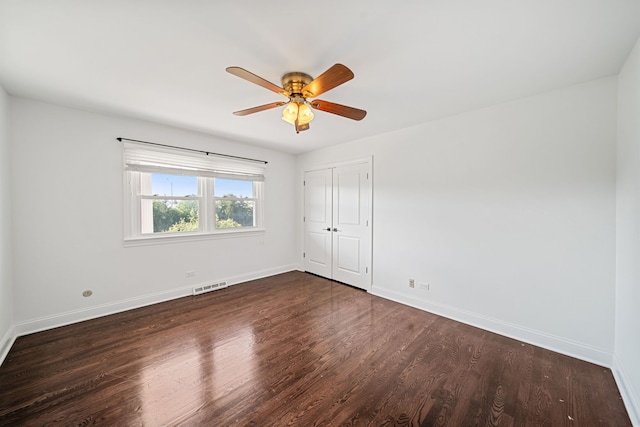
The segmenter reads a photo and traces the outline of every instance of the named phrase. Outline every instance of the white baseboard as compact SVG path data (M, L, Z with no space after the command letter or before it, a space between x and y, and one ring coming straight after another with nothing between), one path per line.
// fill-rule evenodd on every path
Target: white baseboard
M14 335L20 336L71 324L121 312L192 295L193 285L187 287L183 287L155 293L148 294L132 298L95 306L19 322L14 325ZM216 278L215 282L226 281L229 285L233 285L294 270L298 265L292 264L229 277Z
M0 366L3 363L17 337L16 331L14 326L12 325L5 334L2 338L0 342Z
M612 371L629 416L634 426L640 426L640 399L632 384L625 373L624 369L616 355L614 354Z
M229 285L233 285L272 276L283 273L296 270L298 269L298 264L291 264L282 266L275 268L262 270L254 272L247 274L239 275L231 277L226 280Z
M482 315L439 303L412 297L392 291L374 287L370 292L371 294L445 317L517 340L596 364L611 368L613 359L613 354L605 350L571 340L527 328Z

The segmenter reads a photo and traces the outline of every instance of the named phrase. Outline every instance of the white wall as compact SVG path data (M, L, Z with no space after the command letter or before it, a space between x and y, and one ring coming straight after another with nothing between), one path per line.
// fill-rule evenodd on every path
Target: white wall
M296 268L294 214L294 157L287 154L217 139L209 136L136 120L99 115L19 98L11 98L11 129L14 201L14 286L16 331L23 333L79 320L183 295L197 284L222 280L234 283ZM266 181L266 222L267 232L263 235L137 247L123 247L123 183L121 143L116 141L117 136L267 160ZM185 278L186 270L195 270L196 277ZM86 299L81 293L88 288L94 295Z
M616 303L615 354L614 367L620 388L635 426L640 424L640 251L640 41L639 39L619 76L618 103L617 211L617 234Z
M11 181L10 147L8 134L9 122L9 97L0 85L0 363L1 363L13 342L13 285L12 262L12 250Z
M377 136L298 156L298 184L305 169L339 160L373 155L373 293L562 352L611 366L613 352L615 261L616 78L607 78ZM430 283L430 291L408 288L408 278ZM365 120L377 120L373 111Z

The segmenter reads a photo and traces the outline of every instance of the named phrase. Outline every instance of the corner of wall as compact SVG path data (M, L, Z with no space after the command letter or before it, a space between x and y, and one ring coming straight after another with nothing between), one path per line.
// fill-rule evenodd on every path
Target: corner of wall
M639 321L637 284L640 279L640 268L637 262L640 251L640 242L637 219L640 212L640 197L638 193L638 184L640 180L640 127L637 118L640 113L640 40L638 38L618 76L617 121L616 210L616 266L615 335L613 369L614 376L633 425L640 426L640 366L638 362L640 355L640 344L637 333L637 326Z
M12 243L13 235L12 209L8 208L0 211L0 337L0 364L3 362L16 337L13 322L14 318L13 267ZM11 201L12 188L11 183L11 150L9 136L9 96L1 85L0 88L0 199ZM9 202L6 207L11 207L13 203Z
M634 426L640 426L640 410L638 394L629 380L625 372L616 355L614 353L612 371L619 390L629 416Z
M0 341L0 366L4 362L17 337L16 331L15 330L15 326L11 325Z

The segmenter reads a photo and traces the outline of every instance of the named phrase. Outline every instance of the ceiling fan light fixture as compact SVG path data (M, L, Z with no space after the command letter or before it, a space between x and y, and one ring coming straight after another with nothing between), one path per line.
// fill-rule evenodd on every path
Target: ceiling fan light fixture
M305 125L309 123L314 119L314 115L310 108L304 101L292 101L287 104L283 110L282 119L287 122L295 126L297 120L299 126Z
M314 114L306 103L301 103L303 104L299 104L298 111L298 123L301 125L307 124L311 122L314 118Z
M289 102L285 107L283 111L282 119L295 126L295 122L298 117L299 112L299 108L297 103L293 102Z

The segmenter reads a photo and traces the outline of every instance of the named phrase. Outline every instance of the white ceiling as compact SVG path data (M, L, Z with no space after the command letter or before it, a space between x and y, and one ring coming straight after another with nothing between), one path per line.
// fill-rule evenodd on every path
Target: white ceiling
M8 93L88 110L151 120L292 153L298 153L398 129L450 115L618 73L640 33L640 0L395 0L249 1L163 0L0 0L0 82ZM352 68L356 78L319 97L326 100L368 110L367 118L359 122L317 111L310 130L296 135L292 126L281 120L279 108L239 118L231 112L284 99L276 94L225 72L226 66L240 66L278 85L284 72L303 71L315 77L337 62Z

